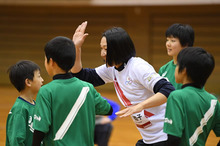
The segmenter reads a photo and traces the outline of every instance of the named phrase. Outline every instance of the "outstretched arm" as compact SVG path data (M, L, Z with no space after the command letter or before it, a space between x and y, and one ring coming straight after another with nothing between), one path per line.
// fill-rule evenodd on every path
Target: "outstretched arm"
M71 70L72 73L78 73L82 68L81 54L81 50L82 44L83 44L85 39L88 35L88 33L85 33L85 32L87 25L87 21L83 22L81 25L80 24L77 28L74 34L72 39L75 45L76 51L76 58L75 63Z
M154 89L155 94L149 98L142 102L138 104L127 108L116 113L116 115L120 116L121 117L126 117L135 113L141 112L143 110L149 108L155 107L163 104L166 103L168 97L171 92L175 89L172 84L164 79L161 79L155 84Z
M126 117L135 113L141 112L144 108L145 109L158 106L166 102L167 101L167 97L161 93L157 92L159 93L157 93L148 99L138 104L124 109L116 113L116 116L117 114L120 118L125 117Z

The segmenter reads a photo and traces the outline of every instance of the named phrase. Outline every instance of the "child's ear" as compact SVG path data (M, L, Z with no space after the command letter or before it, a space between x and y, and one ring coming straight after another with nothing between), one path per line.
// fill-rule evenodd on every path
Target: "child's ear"
M187 69L185 67L182 71L183 74L186 75L187 75Z
M184 68L181 73L183 76L183 77L188 78L187 71L187 70L188 69Z
M53 67L57 66L56 67L58 66L56 62L51 58L50 57L50 62Z
M26 86L30 87L31 86L31 82L28 78L24 80L26 81L25 82Z
M50 58L49 62L53 67L56 62L51 58Z

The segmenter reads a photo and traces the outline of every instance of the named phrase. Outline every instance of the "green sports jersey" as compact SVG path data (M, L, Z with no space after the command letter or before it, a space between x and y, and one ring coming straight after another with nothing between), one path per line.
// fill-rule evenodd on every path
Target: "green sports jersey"
M187 86L182 89L178 90L172 92L169 97L167 103L167 107L165 117L164 132L177 137L181 138L180 146L190 146L194 145L199 146L204 146L208 136L212 129L219 138L220 134L220 104L216 97L202 89L196 88L191 86Z
M159 73L161 76L166 78L175 88L176 89L181 89L182 84L180 84L176 83L175 78L175 70L176 66L173 62L173 60L170 61L159 69Z
M110 110L111 106L95 89L91 84L80 80L74 77L66 79L56 79L49 83L41 87L37 96L36 103L34 118L34 128L39 131L46 133L43 142L45 146L94 146L94 138L95 116L97 114L102 115L107 114ZM82 97L81 95L85 95L85 99L78 103L79 96ZM88 92L83 92L87 89Z
M18 97L15 102L9 113L7 118L6 131L6 146L30 146L32 145L33 135L34 130L33 129L33 114L35 105L32 104L26 101L20 97Z

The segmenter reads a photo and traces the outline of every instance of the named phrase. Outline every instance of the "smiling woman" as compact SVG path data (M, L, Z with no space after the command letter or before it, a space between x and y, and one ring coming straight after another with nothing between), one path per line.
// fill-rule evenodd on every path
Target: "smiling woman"
M139 57L136 57L136 52L135 47L131 38L127 32L123 28L119 27L113 27L104 32L101 38L101 57L105 59L105 64L102 65L94 69L82 68L81 58L79 53L76 53L77 59L71 71L76 76L80 79L91 83L95 86L98 86L109 83L114 83L115 90L117 94L119 100L124 107L126 107L125 109L116 113L116 115L120 115L120 117L124 117L131 116L139 132L141 133L142 139L138 140L136 145L151 144L157 144L161 146L165 145L167 136L163 131L163 124L165 109L165 103L168 96L170 92L174 90L174 87L168 81L157 74L152 66L146 61ZM81 46L83 43L86 35L84 33L88 22L83 22L76 30L73 36L73 40L75 44L77 52L81 52ZM103 49L108 49L105 53ZM93 81L95 77L97 80ZM77 68L78 70L74 69Z

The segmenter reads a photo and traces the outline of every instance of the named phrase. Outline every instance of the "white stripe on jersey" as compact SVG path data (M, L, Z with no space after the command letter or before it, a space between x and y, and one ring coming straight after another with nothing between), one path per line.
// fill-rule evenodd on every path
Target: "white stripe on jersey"
M89 90L89 87L83 87L81 92L77 100L73 106L70 112L61 126L57 132L55 136L54 141L62 139L68 130L79 110L83 104L86 98L87 94Z
M211 105L208 111L205 113L204 118L202 118L200 122L200 126L198 127L197 128L194 133L190 138L189 140L190 146L193 146L196 142L198 138L199 134L201 134L203 131L203 127L207 124L208 120L212 117L215 110L215 107L217 103L217 100L211 100Z

